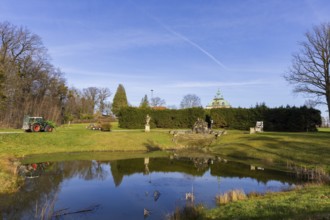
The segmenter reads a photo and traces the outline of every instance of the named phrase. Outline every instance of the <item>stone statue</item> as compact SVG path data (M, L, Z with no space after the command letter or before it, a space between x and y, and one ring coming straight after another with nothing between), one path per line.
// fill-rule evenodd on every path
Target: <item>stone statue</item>
M206 134L204 133L208 133L211 131L208 128L208 124L206 122L199 118L197 118L197 120L194 124L192 129L193 133L201 133Z
M151 118L147 113L146 120L146 126L149 126L149 123L151 119Z

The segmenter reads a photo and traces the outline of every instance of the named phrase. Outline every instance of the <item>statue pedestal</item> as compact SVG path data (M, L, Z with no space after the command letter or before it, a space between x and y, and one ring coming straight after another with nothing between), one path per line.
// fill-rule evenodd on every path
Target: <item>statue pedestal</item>
M150 125L145 125L145 132L150 132Z

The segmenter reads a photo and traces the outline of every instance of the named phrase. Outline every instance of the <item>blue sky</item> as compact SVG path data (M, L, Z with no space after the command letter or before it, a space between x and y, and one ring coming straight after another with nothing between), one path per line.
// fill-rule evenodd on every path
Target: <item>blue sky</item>
M90 86L108 87L114 94L119 83L124 84L129 102L133 105L138 105L146 93L150 98L152 89L153 95L165 99L167 105L179 105L184 95L195 94L200 97L204 106L210 102L219 88L232 106L250 107L258 103L264 102L271 107L283 105L303 105L307 98L292 93L292 87L282 77L290 66L292 54L300 49L298 43L304 39L304 33L319 23L330 21L330 0L211 0L207 1L187 0L152 0L123 0L119 1L105 0L28 0L0 0L0 21L8 21L19 26L24 26L41 37L52 59L52 63L63 71L68 85L83 89ZM319 108L324 111L325 107Z

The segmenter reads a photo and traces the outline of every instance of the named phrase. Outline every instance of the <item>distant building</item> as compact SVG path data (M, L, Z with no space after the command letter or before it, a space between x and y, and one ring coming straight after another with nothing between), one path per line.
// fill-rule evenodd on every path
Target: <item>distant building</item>
M153 106L155 107L150 107L154 110L165 110L168 108L164 106Z
M219 89L218 90L215 97L214 98L211 103L209 103L206 107L206 109L223 108L231 108L231 106L228 101L224 100L223 95L222 97L221 93Z

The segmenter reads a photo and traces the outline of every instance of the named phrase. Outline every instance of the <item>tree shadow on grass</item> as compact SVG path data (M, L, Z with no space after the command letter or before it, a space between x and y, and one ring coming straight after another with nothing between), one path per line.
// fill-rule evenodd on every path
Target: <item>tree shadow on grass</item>
M263 141L258 138L251 139L246 142L253 141L265 142L254 147L253 144L244 143L234 144L236 146L228 154L228 156L236 158L257 159L268 161L274 160L287 161L291 161L295 163L301 164L318 165L322 165L328 164L330 153L329 148L313 140L307 143L302 140L296 141L284 141L276 138L271 141L267 141ZM226 145L230 147L230 143ZM263 139L267 140L267 138Z
M263 134L265 135L269 135L273 137L284 137L299 138L303 139L307 138L310 139L325 140L329 139L330 141L330 132L324 132L321 131L317 132L271 132Z
M147 148L148 152L157 151L161 151L162 149L160 146L153 141L151 140L147 140L147 143L142 144Z

